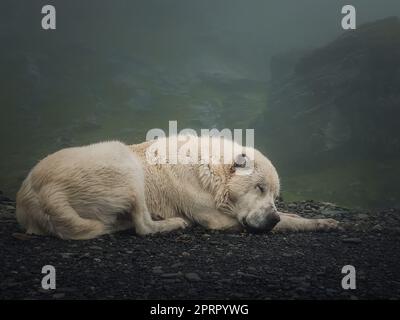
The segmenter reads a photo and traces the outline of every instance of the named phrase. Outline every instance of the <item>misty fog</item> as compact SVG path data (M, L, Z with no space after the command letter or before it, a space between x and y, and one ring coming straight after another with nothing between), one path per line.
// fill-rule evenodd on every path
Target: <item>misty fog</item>
M345 33L341 26L341 8L349 1L315 0L289 1L245 0L189 1L67 0L47 1L57 9L57 30L45 32L40 26L42 1L7 0L0 3L0 59L1 63L0 128L0 190L12 197L30 168L44 156L61 148L110 139L119 139L131 143L143 141L148 130L157 127L166 128L169 120L178 120L178 128L256 128L255 146L265 151L272 160L276 159L283 181L283 194L295 199L310 198L359 206L382 205L378 200L383 194L390 194L387 199L398 206L397 192L392 182L370 180L365 188L374 190L371 194L360 187L356 201L351 201L354 195L338 191L344 182L352 190L361 184L370 167L375 168L375 153L370 155L371 160L365 170L353 175L353 167L349 166L346 176L350 179L340 183L333 178L337 172L326 173L331 166L328 160L310 160L312 165L294 168L295 164L283 159L293 157L291 145L279 144L280 134L272 135L265 130L275 113L267 114L274 97L277 103L282 99L271 84L285 67L278 65L273 76L270 63L276 57L295 54L296 60L318 48L326 46ZM400 4L398 0L354 0L350 3L357 9L357 26L392 16L400 16ZM335 137L341 137L345 126L335 124L342 116L341 112L329 116L326 125ZM266 133L277 143L270 148ZM356 168L364 154L360 150L360 157L355 159ZM320 180L324 180L324 193L320 189ZM330 139L327 148L339 141ZM310 136L306 135L297 137L306 141ZM326 114L318 116L323 124ZM339 152L351 153L347 147ZM397 153L389 156L397 161ZM291 81L283 80L280 86Z

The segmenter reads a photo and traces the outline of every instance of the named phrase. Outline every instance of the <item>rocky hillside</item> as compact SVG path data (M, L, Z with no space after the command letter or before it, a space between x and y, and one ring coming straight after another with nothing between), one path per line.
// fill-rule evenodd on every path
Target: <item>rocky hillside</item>
M375 181L386 175L388 176L379 186L379 192L390 192L394 190L393 181L386 183L391 176L390 171L382 173L375 170L380 166L396 168L393 164L400 158L400 67L400 22L398 18L393 17L360 26L356 30L344 32L340 37L325 46L307 53L301 52L291 52L274 57L271 62L272 76L269 103L262 120L258 121L256 127L268 141L266 144L268 153L273 155L279 164L284 167L299 168L303 170L348 165L353 163L349 169L353 173L361 168L373 167L373 175L379 177ZM371 171L365 169L361 176L371 175ZM353 180L348 183L360 184L365 182Z

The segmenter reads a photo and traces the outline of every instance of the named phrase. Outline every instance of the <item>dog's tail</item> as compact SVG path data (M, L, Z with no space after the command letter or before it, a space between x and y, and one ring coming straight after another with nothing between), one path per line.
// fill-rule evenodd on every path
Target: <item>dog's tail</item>
M68 239L81 240L95 238L105 233L105 227L103 223L97 220L83 218L72 208L63 192L53 185L43 186L37 194L32 188L28 177L24 182L20 190L17 195L16 216L18 223L25 229L27 233L43 235L53 235L63 239Z

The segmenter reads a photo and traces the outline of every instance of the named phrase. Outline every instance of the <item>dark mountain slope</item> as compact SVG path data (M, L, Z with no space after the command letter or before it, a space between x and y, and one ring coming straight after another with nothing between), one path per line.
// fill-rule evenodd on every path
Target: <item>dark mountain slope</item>
M348 31L328 45L304 54L294 52L275 57L271 62L272 75L269 104L262 119L256 123L256 138L261 136L268 141L264 146L268 154L286 171L301 173L321 168L325 169L354 163L356 169L365 167L366 163L378 170L378 166L392 167L396 170L395 164L400 157L400 23L398 18L393 17L363 25L353 31ZM385 174L377 171L372 173L385 181L377 187L379 193L395 190L394 181L387 182L395 171L386 170ZM366 168L359 176L366 177L371 174ZM350 181L349 183L363 184L363 181ZM374 198L382 196L378 193ZM356 171L350 168L350 173Z

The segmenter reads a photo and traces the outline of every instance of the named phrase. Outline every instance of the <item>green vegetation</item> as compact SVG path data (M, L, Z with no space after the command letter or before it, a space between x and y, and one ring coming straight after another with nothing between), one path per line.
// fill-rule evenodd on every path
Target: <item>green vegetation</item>
M320 168L314 167L311 172L285 174L285 169L281 170L282 180L282 193L285 200L296 201L308 199L313 200L331 202L348 207L367 208L396 206L400 197L400 190L398 187L398 178L400 174L399 160L388 160L383 162L368 160L358 161L341 162L331 166Z

